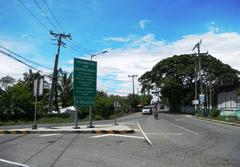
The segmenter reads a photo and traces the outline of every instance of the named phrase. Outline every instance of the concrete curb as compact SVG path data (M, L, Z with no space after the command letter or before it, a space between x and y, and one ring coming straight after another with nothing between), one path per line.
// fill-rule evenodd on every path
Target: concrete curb
M222 121L211 119L205 118L194 116L194 118L207 121L212 122L214 122L228 125L240 127L240 124L228 122Z
M0 134L52 134L56 133L67 134L77 133L86 134L123 134L134 133L134 130L83 130L79 129L81 130L0 130Z

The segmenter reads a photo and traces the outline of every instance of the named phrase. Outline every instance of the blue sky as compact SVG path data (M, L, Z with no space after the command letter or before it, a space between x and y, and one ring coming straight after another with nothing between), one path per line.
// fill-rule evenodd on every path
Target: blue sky
M203 50L209 50L224 62L229 64L236 68L238 67L238 62L232 60L239 55L237 51L240 29L240 12L239 8L240 4L239 0L204 0L200 1L194 0L147 0L72 0L45 0L61 24L62 28L59 27L48 11L43 0L36 0L61 32L71 33L73 40L78 42L78 46L72 42L66 41L68 48L62 48L60 59L60 66L66 70L71 72L72 66L71 60L75 57L81 57L107 49L109 53L96 57L99 67L99 88L112 93L119 91L126 93L132 90L126 73L135 73L140 76L144 72L151 69L153 65L163 58L189 51L196 42L203 38ZM24 9L19 0L2 0L0 3L0 19L1 23L0 30L0 44L28 58L50 67L52 67L56 50L56 46L52 44L51 37L48 31L41 25ZM50 30L57 31L48 21L46 17L46 13L42 13L34 2L34 0L21 0L36 17ZM219 46L215 43L222 39L227 43L223 43L220 51L229 54L234 53L232 58L227 58L220 54ZM7 60L1 56L1 64L11 64L18 66L14 61ZM12 75L16 76L17 72L7 71L5 70L1 75L15 73ZM19 66L19 73L27 69ZM107 81L107 79L115 79L115 81ZM173 48L177 52L172 52ZM140 63L145 61L150 63Z

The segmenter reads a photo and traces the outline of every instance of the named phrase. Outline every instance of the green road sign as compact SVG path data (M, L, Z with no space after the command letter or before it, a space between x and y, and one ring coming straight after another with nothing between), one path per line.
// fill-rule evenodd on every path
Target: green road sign
M93 106L95 102L96 94L96 89L97 69L97 62L93 61L86 60L82 59L74 58L74 91L75 106L79 106L77 107L84 106Z

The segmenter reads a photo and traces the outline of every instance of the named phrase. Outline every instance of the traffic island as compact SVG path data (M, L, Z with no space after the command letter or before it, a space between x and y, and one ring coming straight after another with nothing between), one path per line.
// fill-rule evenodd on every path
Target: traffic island
M73 126L67 126L51 127L43 128L45 127L40 127L37 129L31 129L27 128L23 129L7 129L9 130L0 129L0 134L70 134L74 133L87 134L123 134L134 133L134 130L125 125L120 125L116 126L110 125L95 125L95 128L86 128L86 125L82 126L79 126L79 129L74 129Z

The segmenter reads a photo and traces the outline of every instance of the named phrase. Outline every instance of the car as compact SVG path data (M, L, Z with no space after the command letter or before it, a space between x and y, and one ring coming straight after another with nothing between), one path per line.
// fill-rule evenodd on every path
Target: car
M142 114L152 114L152 108L149 106L144 106L142 109Z

